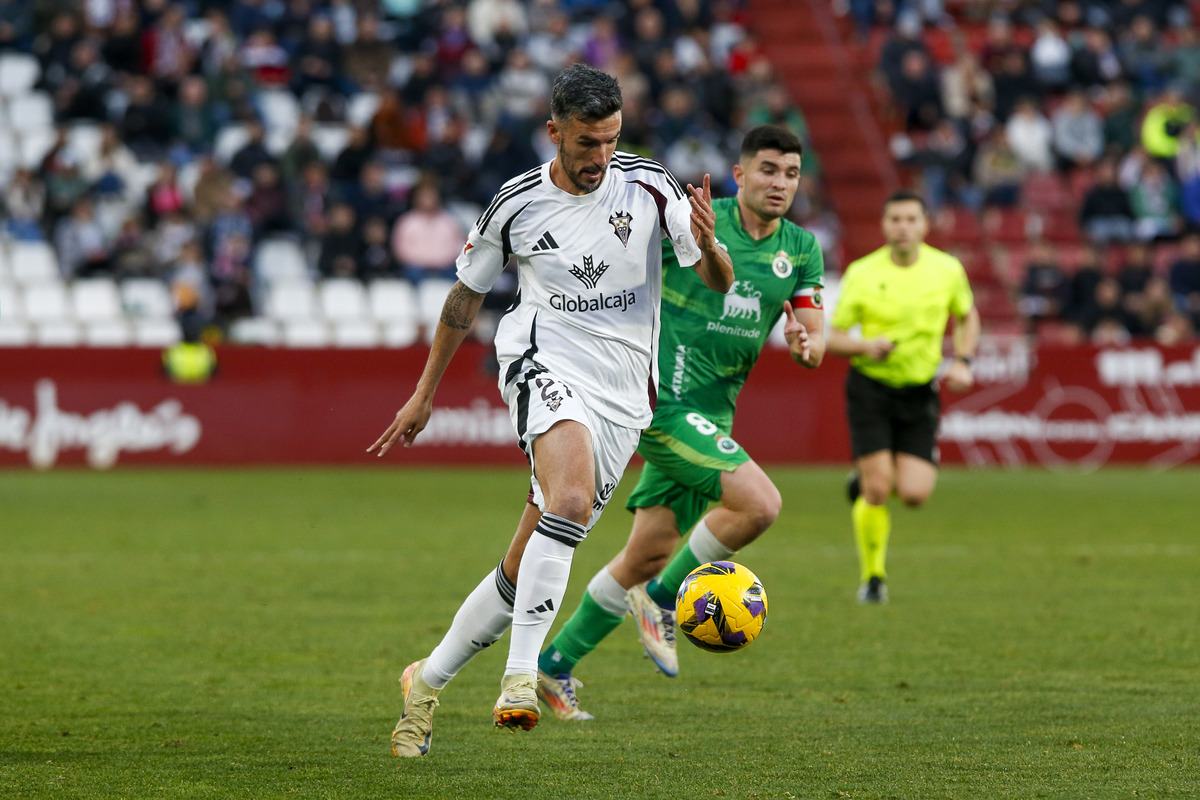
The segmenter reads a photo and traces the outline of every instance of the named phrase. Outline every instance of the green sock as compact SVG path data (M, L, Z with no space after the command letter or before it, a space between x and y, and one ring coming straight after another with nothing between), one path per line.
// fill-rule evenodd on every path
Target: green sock
M703 563L693 552L689 544L685 542L660 575L649 583L647 587L647 592L654 601L664 608L674 608L677 593L681 584L688 574Z
M886 505L875 506L868 504L861 495L855 502L852 511L852 518L860 560L861 581L866 582L872 576L886 578L886 553L890 530L890 513Z
M539 656L538 665L540 670L550 675L567 674L610 633L617 628L624 619L624 615L616 615L602 608L586 590L579 606L558 633L548 648Z

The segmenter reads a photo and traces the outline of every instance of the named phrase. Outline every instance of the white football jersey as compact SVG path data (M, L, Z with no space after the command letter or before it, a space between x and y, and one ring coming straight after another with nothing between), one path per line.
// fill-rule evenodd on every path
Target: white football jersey
M474 226L457 261L457 279L476 292L487 293L512 254L517 258L519 289L516 302L500 323L496 338L502 390L508 379L508 366L529 357L589 397L594 412L622 426L641 429L649 425L658 378L657 354L662 276L661 239L671 240L680 264L689 267L699 262L701 254L691 230L689 197L664 167L651 160L618 151L611 161L601 186L588 195L574 195L557 188L550 179L551 161L506 183Z

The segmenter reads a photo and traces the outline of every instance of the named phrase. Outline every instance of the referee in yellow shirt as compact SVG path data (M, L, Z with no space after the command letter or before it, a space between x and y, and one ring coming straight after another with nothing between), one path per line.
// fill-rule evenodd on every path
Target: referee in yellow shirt
M972 385L971 361L979 342L980 322L966 273L958 259L924 243L929 227L924 200L917 192L899 191L884 202L882 226L887 245L849 265L844 274L828 340L828 352L851 359L851 368L846 383L847 412L856 467L849 486L853 506L852 517L861 566L860 603L886 603L886 552L891 523L887 502L893 491L907 506L918 507L932 494L937 475L936 435L941 407L935 378L943 358L943 342L949 318L954 317L953 360L942 379L947 387L962 392ZM848 332L860 325L861 339Z

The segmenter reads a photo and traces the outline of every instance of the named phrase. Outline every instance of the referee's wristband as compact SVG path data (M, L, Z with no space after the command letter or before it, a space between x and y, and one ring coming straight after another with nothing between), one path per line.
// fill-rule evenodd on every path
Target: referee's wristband
M954 360L962 362L968 366L971 366L974 357L962 355L955 355L953 358Z

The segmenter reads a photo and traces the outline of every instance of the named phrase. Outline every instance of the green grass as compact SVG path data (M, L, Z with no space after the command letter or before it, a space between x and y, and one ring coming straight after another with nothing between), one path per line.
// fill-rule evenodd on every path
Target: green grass
M774 529L739 557L763 579L771 603L767 629L749 650L724 657L681 645L681 678L665 680L647 665L628 623L579 667L584 705L598 717L593 724L568 724L549 718L527 735L494 731L490 715L508 647L484 652L443 694L430 757L404 762L390 757L387 740L400 708L398 673L437 642L462 598L499 559L520 514L527 479L521 470L329 470L0 473L0 796L7 798L685 798L1200 798L1200 540L1198 472L1113 470L1090 474L947 470L927 509L893 511L890 606L866 608L854 604L857 570L839 470L775 469L786 507ZM593 573L624 541L630 519L622 508L633 474L575 559L568 612Z

